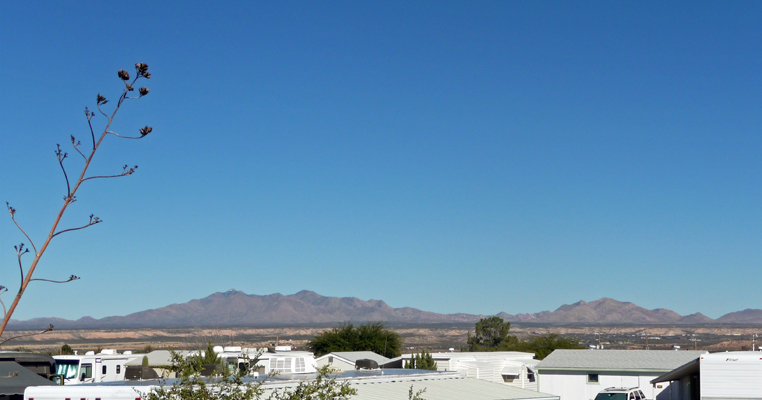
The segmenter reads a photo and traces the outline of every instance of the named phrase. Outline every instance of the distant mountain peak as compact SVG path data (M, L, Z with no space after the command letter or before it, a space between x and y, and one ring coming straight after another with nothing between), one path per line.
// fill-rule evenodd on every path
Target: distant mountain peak
M364 300L354 297L328 297L309 290L303 290L291 295L276 293L265 295L251 295L235 289L231 289L184 303L138 312L125 316L116 316L97 319L86 317L73 321L55 318L37 318L26 321L11 320L10 329L35 329L52 323L59 329L155 328L225 326L265 326L299 324L336 324L344 322L360 323L370 321L380 321L396 323L475 323L486 315L463 314L440 314L409 307L395 308L389 306L382 300ZM670 310L661 308L649 310L631 303L605 297L597 300L588 302L581 300L575 303L562 305L555 311L543 311L531 314L497 314L506 321L554 324L659 324L762 323L762 309L749 309L727 314L716 321L700 313L682 316Z

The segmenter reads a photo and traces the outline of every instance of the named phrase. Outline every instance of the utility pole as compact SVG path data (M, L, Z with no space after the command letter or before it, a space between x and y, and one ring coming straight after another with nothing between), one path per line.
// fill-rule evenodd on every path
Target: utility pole
M694 343L694 350L697 350L697 342L701 340L696 338L697 334L691 334L691 338L688 340L691 341Z

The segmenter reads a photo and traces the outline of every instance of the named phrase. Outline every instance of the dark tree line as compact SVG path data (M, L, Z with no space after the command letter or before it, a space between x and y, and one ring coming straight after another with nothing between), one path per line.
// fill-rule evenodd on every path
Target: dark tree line
M386 328L382 323L369 323L356 326L350 323L346 323L341 326L321 333L307 343L307 348L311 351L318 357L332 352L349 351L371 351L389 358L394 358L401 354L402 343L399 334Z
M494 316L493 317L485 318L476 323L474 335L469 334L467 339L468 351L518 351L534 353L538 359L543 359L555 349L576 349L581 348L578 340L570 338L565 338L553 333L546 336L541 336L531 337L525 340L520 340L515 336L509 334L510 326L510 322L506 322L501 318Z

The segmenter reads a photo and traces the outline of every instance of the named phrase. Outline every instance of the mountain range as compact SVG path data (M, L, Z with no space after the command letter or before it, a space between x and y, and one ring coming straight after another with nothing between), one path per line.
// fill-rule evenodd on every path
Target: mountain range
M234 327L289 325L330 324L345 322L381 321L391 323L429 324L442 323L474 323L488 315L462 314L439 314L408 307L393 308L380 300L363 300L353 297L327 297L305 290L292 295L271 294L267 295L250 295L234 289L184 303L138 312L124 316L114 316L97 319L86 317L74 321L57 318L38 318L25 321L11 320L8 328L17 330L34 329L52 324L58 329L152 328L207 327ZM628 302L621 302L608 297L590 302L581 301L568 305L563 305L554 311L543 311L538 313L513 315L502 312L496 315L507 321L523 323L562 324L754 324L762 323L762 309L751 309L727 314L715 320L700 313L683 316L673 311L661 308L649 310Z

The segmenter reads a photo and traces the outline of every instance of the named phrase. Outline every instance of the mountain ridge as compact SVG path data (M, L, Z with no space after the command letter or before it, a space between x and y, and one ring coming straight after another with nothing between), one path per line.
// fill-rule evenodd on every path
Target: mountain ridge
M37 318L25 321L11 320L8 328L13 330L34 329L51 324L60 329L150 328L213 327L235 327L286 325L349 323L376 321L391 323L433 324L438 323L474 323L488 315L460 313L441 314L410 307L393 308L382 300L364 300L354 297L328 297L309 290L303 290L291 295L276 293L265 295L248 294L232 289L225 292L217 292L203 298L129 314L125 316L111 316L98 319L86 316L76 320L56 318ZM631 303L606 297L589 302L582 300L575 303L562 305L554 311L543 311L531 314L510 314L503 312L496 314L507 321L521 323L560 324L749 324L762 323L762 310L752 309L729 313L715 320L699 313L683 316L671 310L660 308L649 310Z

